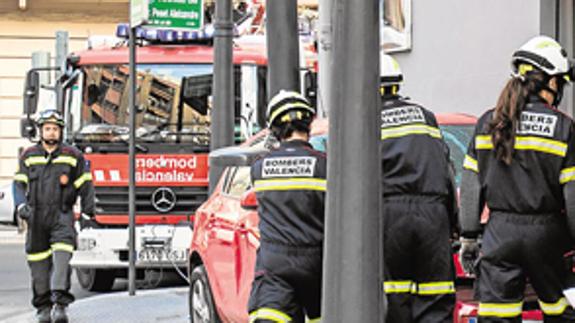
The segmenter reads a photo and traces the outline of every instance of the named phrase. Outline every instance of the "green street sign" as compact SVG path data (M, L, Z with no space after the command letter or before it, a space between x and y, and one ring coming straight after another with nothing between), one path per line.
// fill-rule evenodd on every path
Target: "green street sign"
M204 12L203 9L203 0L131 0L131 20L132 26L142 25L148 27L176 29L198 30L203 27Z

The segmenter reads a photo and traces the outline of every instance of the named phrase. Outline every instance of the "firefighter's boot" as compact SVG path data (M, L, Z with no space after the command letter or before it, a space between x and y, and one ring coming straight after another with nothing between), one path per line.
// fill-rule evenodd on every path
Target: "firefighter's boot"
M52 320L52 323L68 323L68 317L66 311L66 307L65 305L55 304L52 310L51 316Z
M45 307L37 310L36 317L38 323L50 323L51 321L51 315L50 311L51 311L50 307Z

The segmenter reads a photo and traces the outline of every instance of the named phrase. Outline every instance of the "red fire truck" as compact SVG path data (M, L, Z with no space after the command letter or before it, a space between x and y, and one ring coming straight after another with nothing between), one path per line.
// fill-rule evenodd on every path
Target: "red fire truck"
M208 162L213 66L212 32L207 29L199 32L186 32L170 30L142 30L137 32L139 45L137 49L136 138L136 232L137 268L140 275L150 268L174 269L187 267L194 211L208 196ZM128 264L128 126L130 111L128 104L128 67L127 26L120 25L117 32L118 44L101 48L92 48L70 55L67 60L67 70L59 81L61 97L59 107L66 117L65 140L81 149L91 163L91 170L95 188L95 218L100 227L81 230L78 237L78 247L74 254L72 261L82 287L94 291L105 291L111 288L116 277L126 277ZM266 97L266 59L263 41L237 41L233 49L235 92L236 138L240 140L254 133L264 120ZM27 97L38 97L37 71L32 70L27 77ZM36 109L25 108L28 117L23 120L23 129L33 130L30 114Z

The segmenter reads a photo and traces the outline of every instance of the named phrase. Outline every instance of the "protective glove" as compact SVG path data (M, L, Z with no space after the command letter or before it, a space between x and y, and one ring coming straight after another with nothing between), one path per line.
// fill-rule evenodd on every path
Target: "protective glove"
M32 215L33 211L32 207L25 203L23 203L19 205L17 209L17 214L22 220L26 220L27 221Z
M100 227L99 223L94 219L94 217L84 213L82 213L79 219L79 222L81 230L88 228L95 228L93 229L100 228Z
M461 245L459 252L459 259L462 266L466 274L470 275L475 273L475 263L479 255L480 248L477 239L472 239L460 237L460 241Z

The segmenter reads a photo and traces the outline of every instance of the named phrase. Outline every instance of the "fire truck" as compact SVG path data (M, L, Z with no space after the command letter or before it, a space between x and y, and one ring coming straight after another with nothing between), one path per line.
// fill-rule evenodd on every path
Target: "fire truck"
M138 30L136 101L136 234L137 272L141 278L147 269L177 269L186 267L194 213L208 196L208 164L213 68L212 30L206 29L194 32L186 32L175 30ZM95 218L99 227L80 230L78 237L78 245L71 263L83 288L92 291L106 291L112 288L116 277L127 277L128 259L128 171L129 167L128 150L130 108L128 104L129 49L127 45L128 25L119 25L117 31L118 42L110 46L89 49L69 55L63 74L56 86L59 96L57 105L66 117L65 141L81 149L89 161L95 188ZM233 49L235 95L236 139L240 141L254 133L264 124L266 97L266 70L265 43L252 37L247 40L236 39ZM27 75L22 135L31 138L35 137L33 119L41 89L38 84L39 74L45 69L31 69Z

